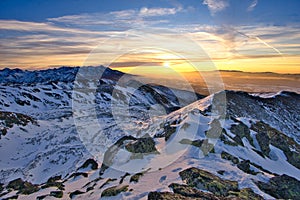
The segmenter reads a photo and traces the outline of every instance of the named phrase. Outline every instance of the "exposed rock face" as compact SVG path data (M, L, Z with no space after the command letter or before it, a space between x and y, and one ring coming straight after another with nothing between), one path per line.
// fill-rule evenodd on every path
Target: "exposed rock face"
M267 193L276 198L281 199L298 199L300 196L300 181L292 177L285 175L277 176L276 176L270 179L268 183L266 183L259 181L255 182L261 190Z
M36 123L36 122L32 117L19 113L10 112L0 111L0 138L1 140L1 135L6 135L7 131L15 125L25 126L29 123Z
M239 124L235 124L230 128L232 129L230 129L232 133L236 135L234 139L239 145L243 146L243 143L241 139L244 137L247 138L251 145L253 146L253 140L250 134L250 131L248 127L243 123L239 121L236 122Z
M183 181L185 181L189 186L194 187L201 189L207 190L214 193L214 194L222 196L227 196L229 195L229 191L239 191L238 188L238 184L236 181L224 180L221 179L217 176L209 172L200 169L194 168L190 168L180 172L179 174Z
M98 169L98 164L95 160L90 158L91 159L86 160L80 168L79 166L79 169L83 169L88 167L91 166L91 169L94 170Z
M251 199L262 200L263 198L259 195L253 192L253 190L249 188L238 189L238 185L237 182L224 180L206 171L195 168L190 168L179 173L184 181L186 181L188 185L184 185L176 183L173 183L168 186L173 190L173 193L169 192L150 192L148 195L148 199L151 200L159 199L163 200L176 199L186 199L188 200L193 199L216 200L238 199L242 199L246 200ZM213 193L204 192L198 189L208 190Z
M157 150L155 146L155 143L152 137L148 136L149 137L138 138L134 141L128 144L127 144L125 148L130 152L135 153L152 153L157 152Z
M8 189L12 189L17 191L18 195L20 192L21 194L25 194L27 195L38 191L39 189L39 187L38 186L26 181L21 180L23 179L17 178L19 179L16 179L10 182L9 183L6 188Z
M259 144L263 154L269 157L270 148L269 146L270 144L282 150L287 158L288 162L290 163L299 169L300 169L300 145L291 138L287 136L283 133L265 123L261 121L258 122L251 125L251 129L257 132L258 133L256 137L257 140ZM290 149L292 148L293 150Z
M101 197L104 197L115 196L122 192L126 192L128 189L128 185L123 185L125 186L114 186L106 189L102 192Z

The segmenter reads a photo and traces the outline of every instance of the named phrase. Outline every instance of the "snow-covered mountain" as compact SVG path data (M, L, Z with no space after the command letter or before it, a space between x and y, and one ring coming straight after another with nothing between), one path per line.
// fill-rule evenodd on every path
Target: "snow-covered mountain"
M0 150L0 198L37 199L98 199L102 198L116 199L227 199L296 198L300 196L300 157L299 132L300 95L296 93L284 92L268 96L231 91L224 91L205 97L191 92L140 82L133 76L101 67L71 68L63 68L38 71L28 71L4 69L0 71Z

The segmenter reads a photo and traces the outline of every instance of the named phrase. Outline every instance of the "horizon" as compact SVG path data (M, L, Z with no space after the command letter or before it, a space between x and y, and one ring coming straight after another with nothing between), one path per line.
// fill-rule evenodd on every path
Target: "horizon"
M109 66L107 67L103 65L85 66L76 66L64 65L61 65L57 66L51 66L42 68L36 67L38 68L34 67L24 68L16 66L12 67L4 66L5 67L0 67L0 71L2 71L6 69L13 70L32 71L38 71L52 69L57 69L65 67L73 68L90 67L102 67L109 68L113 70L119 71L127 74L131 74L132 73L127 73L127 72L126 68L125 70L121 68L111 67ZM212 70L208 70L198 71L197 70L191 71L186 71L180 72L184 74L187 73L195 73L218 72L222 72L241 73L247 73L256 74L256 73L280 75L300 75L300 71L299 73L288 73L282 72L262 71L248 71L224 69L210 69ZM148 75L142 74L135 74L133 72L132 75L146 76Z
M35 1L14 0L0 2L0 38L2 49L0 53L1 61L0 68L18 68L31 70L53 68L53 66L79 66L104 64L123 72L138 71L142 74L152 73L160 74L174 71L179 72L220 70L251 72L270 72L282 74L300 74L300 56L299 13L300 2L295 0L270 2L255 0L248 0L241 2L229 0L209 0L197 1L191 0L183 2L156 0L151 2L143 1L126 1L122 2L104 1L100 3L94 0L88 2L80 0L70 4L69 0L36 3Z

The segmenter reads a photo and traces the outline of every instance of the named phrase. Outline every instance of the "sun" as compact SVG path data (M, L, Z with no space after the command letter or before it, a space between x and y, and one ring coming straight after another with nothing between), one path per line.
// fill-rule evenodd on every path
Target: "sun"
M166 61L163 63L163 66L169 68L170 66L170 62Z

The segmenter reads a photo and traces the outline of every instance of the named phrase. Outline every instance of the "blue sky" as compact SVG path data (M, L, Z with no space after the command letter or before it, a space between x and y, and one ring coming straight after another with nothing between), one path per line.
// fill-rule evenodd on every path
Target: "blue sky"
M221 69L237 69L252 71L249 59L256 58L263 63L269 62L267 58L280 58L284 55L288 59L285 63L281 60L278 64L278 72L284 69L294 72L298 71L300 43L299 39L300 13L300 1L296 0L190 0L183 1L169 0L100 0L53 0L49 1L41 0L1 0L0 5L0 42L1 48L0 53L1 59L0 67L21 67L25 68L36 67L44 67L64 65L82 65L88 54L102 42L113 37L118 39L118 43L129 43L121 35L132 29L150 30L154 28L163 28L181 34L187 34L202 45L210 56ZM238 59L244 61L248 58L247 63L237 63ZM98 60L99 64L106 64L104 60ZM134 49L137 44L134 42L130 44ZM267 68L272 69L271 62ZM142 57L138 60L133 62L141 62ZM256 71L264 71L263 67ZM166 61L157 61L161 64Z

